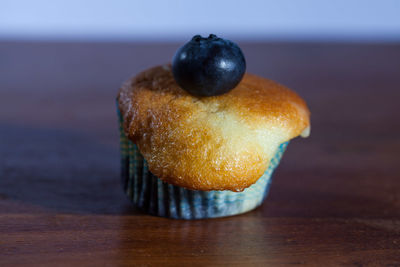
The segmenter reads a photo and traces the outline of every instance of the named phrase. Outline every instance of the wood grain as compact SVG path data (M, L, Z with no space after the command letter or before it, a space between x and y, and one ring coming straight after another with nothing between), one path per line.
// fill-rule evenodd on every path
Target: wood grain
M179 44L81 43L51 43L1 42L0 47L0 266L31 265L153 265L158 266L263 265L311 265L400 266L400 107L400 44L349 44L277 43L241 44L247 59L249 71L278 81L292 88L305 98L312 112L312 132L310 139L298 139L291 143L275 175L269 196L261 207L247 214L228 218L192 221L173 220L148 216L134 209L122 193L119 175L119 156L115 98L117 89L123 80L143 69L170 60Z

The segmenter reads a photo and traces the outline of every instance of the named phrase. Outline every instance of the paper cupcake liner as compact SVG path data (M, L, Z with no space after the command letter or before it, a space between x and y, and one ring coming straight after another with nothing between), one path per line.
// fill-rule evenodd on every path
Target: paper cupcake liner
M148 169L147 163L134 143L127 138L123 130L121 114L118 109L120 135L121 159L121 176L124 191L135 206L148 213L154 215L178 219L194 219L211 218L229 216L243 213L251 210L257 207L261 204L268 193L271 180L271 176L274 170L278 165L283 153L287 146L288 142L282 143L279 147L275 155L272 159L266 172L258 179L256 183L241 192L223 191L203 191L191 190L169 184L161 180L152 174Z

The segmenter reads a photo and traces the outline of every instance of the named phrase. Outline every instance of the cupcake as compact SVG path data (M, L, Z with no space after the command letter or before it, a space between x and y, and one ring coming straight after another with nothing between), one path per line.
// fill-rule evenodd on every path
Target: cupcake
M300 135L304 137L308 136L310 127L309 117L310 113L304 101L293 91L273 81L245 72L245 62L243 54L239 47L230 41L211 35L207 39L197 35L188 43L177 51L172 63L154 67L144 71L124 83L120 89L117 97L122 163L121 174L124 190L135 206L150 214L179 219L196 219L229 216L250 211L262 203L268 192L271 180L271 176L288 144L289 140Z

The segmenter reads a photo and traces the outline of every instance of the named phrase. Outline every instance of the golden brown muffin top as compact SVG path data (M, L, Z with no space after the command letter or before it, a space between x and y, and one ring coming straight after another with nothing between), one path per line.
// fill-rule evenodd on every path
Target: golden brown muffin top
M123 122L126 135L136 144L148 163L149 169L154 175L171 184L194 190L223 190L242 191L257 181L266 170L279 145L301 134L308 135L310 123L309 119L310 113L304 101L293 91L273 81L246 73L238 86L226 94L209 97L199 97L191 95L177 85L173 77L170 64L149 69L124 83L118 94L119 108L123 117Z

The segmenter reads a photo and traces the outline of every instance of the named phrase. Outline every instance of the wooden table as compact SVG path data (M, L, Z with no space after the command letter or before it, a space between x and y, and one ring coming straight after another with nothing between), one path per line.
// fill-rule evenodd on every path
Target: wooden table
M310 139L296 139L291 144L274 176L270 194L262 207L244 215L220 219L185 221L153 217L134 210L122 192L119 175L119 154L115 100L117 89L123 80L143 69L170 60L179 44L67 43L26 43L1 42L0 47L0 266L31 265L161 265L193 266L202 265L283 265L300 264L325 266L334 265L367 265L400 266L400 45L368 44L305 44L299 43L241 44L246 55L249 71L278 81L296 90L306 99L312 112L312 133Z

